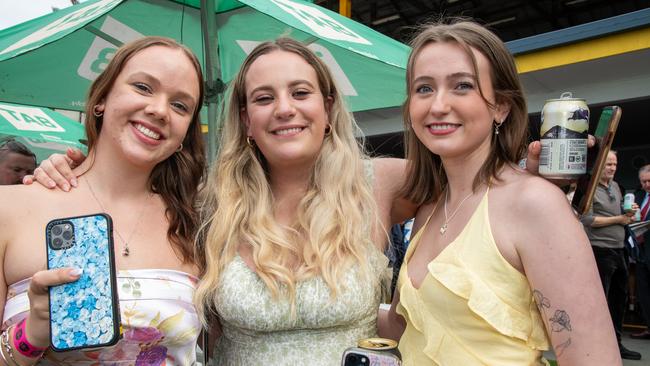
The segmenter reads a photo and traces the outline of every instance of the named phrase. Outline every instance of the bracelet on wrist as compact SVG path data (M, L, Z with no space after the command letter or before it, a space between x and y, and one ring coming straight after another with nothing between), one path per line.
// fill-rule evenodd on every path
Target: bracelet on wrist
M17 361L14 356L13 351L9 342L9 334L12 330L13 326L1 332L0 339L0 353L7 366L21 366ZM8 355L9 359L5 356Z
M47 349L47 347L40 347L32 345L27 339L25 330L26 324L26 319L22 319L13 329L12 336L12 340L14 348L21 354L26 357L31 358L40 358L44 353Z

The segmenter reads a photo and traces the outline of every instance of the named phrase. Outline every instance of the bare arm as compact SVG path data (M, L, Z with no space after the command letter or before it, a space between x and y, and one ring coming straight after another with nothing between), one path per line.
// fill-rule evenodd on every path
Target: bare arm
M560 365L590 365L596 363L606 365L620 365L621 361L604 294L591 248L582 226L575 218L562 193L544 182L535 179L523 192L513 215L514 225L512 230L516 231L516 248L536 301Z
M614 225L626 225L631 223L634 221L633 217L626 215L620 215L616 216L609 217L601 216L594 216L590 227L602 227Z
M33 346L45 347L49 345L49 304L48 287L58 285L79 279L79 273L70 268L52 270L42 270L33 274L27 293L30 306L25 325L25 337ZM20 226L11 220L16 214L15 210L10 209L17 207L20 203L16 202L20 197L7 197L7 192L0 192L0 202L7 203L0 206L0 319L2 318L6 301L8 283L5 282L10 273L6 273L5 261L20 260L13 254L11 258L7 258L7 249L19 231L12 229ZM39 358L27 358L15 349L14 344L10 341L8 346L12 349L11 356L21 365L31 365L37 362ZM1 351L9 361L12 358L4 347ZM30 254L23 251L22 255L26 256Z
M395 311L400 299L399 291L396 287L393 297L390 309L388 310L379 310L377 327L378 325L378 336L399 341L406 327L406 322L404 318Z
M380 158L373 159L375 188L375 194L380 212L380 216L389 218L389 222L385 224L393 224L400 223L407 219L414 217L417 209L416 205L408 200L400 196L399 193L404 184L406 175L407 160L391 158Z

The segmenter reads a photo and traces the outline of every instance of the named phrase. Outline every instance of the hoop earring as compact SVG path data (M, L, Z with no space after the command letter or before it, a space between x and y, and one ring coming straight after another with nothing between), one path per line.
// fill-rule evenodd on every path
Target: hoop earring
M498 136L499 134L499 129L504 122L504 120L500 121L502 122L495 122L494 127L494 132L495 136Z
M95 105L94 107L93 105L93 115L98 118L103 116L103 111L99 111L99 105Z
M255 144L253 139L251 139L248 135L246 138L247 145L252 148L254 148Z
M181 143L175 152L178 153L182 151L183 149L183 143Z
M328 123L325 129L325 133L324 134L326 137L331 135L332 131L332 129L331 124Z

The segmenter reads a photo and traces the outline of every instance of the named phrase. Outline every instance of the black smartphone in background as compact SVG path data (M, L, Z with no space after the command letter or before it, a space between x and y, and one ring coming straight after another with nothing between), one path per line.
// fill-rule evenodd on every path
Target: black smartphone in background
M120 315L117 294L116 275L112 229L112 220L108 214L100 213L84 216L56 219L49 222L46 227L47 268L52 269L69 267L82 269L83 273L77 281L49 288L50 334L51 347L56 352L60 352L80 349L101 347L114 345L120 339Z
M596 141L596 145L588 150L587 157L587 173L579 178L577 184L572 200L572 206L580 216L585 214L591 206L597 185L599 181L618 126L622 112L621 108L617 106L608 106L603 108L594 135Z

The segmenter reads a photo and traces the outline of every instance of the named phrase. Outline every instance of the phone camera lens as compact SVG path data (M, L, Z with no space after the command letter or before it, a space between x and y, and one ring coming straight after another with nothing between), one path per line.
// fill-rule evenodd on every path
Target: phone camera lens
M358 354L351 353L346 356L344 365L347 366L365 366L369 365L368 358L362 355Z
M57 237L58 238L54 238L53 242L53 246L56 248L61 248L63 243L63 240L61 238Z
M62 235L62 237L66 240L70 240L72 237L72 232L70 231L64 231Z
M52 234L56 235L58 235L56 236L61 235L62 231L61 227L57 225L58 226L54 226L52 230Z

